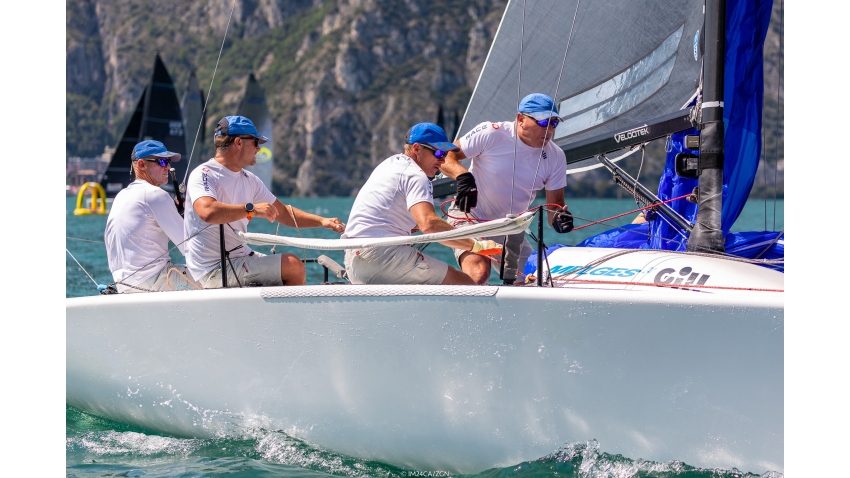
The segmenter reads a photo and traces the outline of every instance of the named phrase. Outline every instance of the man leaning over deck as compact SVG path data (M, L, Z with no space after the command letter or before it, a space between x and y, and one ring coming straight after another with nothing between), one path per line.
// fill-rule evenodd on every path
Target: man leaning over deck
M559 122L558 109L551 97L538 93L531 93L521 100L514 122L481 123L454 143L459 147L450 152L440 171L457 181L457 197L448 212L451 225L458 226L468 223L467 219L456 219L470 216L479 220L503 219L507 214L521 214L529 207L540 189L546 189L546 203L559 205L559 211L549 214L549 222L558 233L569 233L573 228L573 217L564 204L564 189L566 182L566 161L564 151L550 141ZM491 261L461 249L455 249L455 256L462 270L480 284L486 283L490 275ZM522 282L524 278L521 272L533 249L527 239L523 239L519 255L517 279ZM467 157L472 158L468 171L459 161ZM489 238L501 243L504 236Z
M408 236L417 229L425 233L435 233L455 229L449 224L435 215L432 184L429 178L436 174L449 149L457 149L447 138L443 129L433 123L419 123L410 129L405 138L404 153L391 156L376 167L356 197L343 238L374 238ZM409 245L370 247L345 250L345 265L349 280L356 284L474 284L472 278L443 262L426 255ZM495 242L459 239L440 242L446 246L476 252L500 247Z
M184 253L182 219L171 196L159 186L168 182L170 163L179 161L182 155L169 151L160 141L148 140L136 144L131 154L132 171L136 179L117 194L110 209L104 234L108 263L119 292L126 293L192 289L187 279L188 272L184 264L172 264L168 252L169 239Z
M306 277L305 267L297 256L290 254L265 255L250 249L233 230L246 232L249 221L255 218L262 218L272 222L276 220L285 226L303 228L323 227L341 233L346 226L336 218L327 218L308 213L284 204L274 196L257 176L242 168L255 164L259 145L267 142L268 138L259 134L252 121L243 116L228 116L219 121L214 136L216 156L193 170L188 179L184 227L187 239L186 252L187 264L192 275L205 288L222 288L220 238L220 224L224 224L225 248L229 253L227 287L257 286L304 285Z

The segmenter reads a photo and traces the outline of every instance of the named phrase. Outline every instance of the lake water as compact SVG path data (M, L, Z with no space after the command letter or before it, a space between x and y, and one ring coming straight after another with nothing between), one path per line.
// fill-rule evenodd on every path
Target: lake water
M311 445L278 431L248 430L239 435L213 439L175 438L126 424L107 420L66 406L66 472L69 477L119 476L136 477L323 477L331 476L384 477L449 476L445 473L410 470L341 455ZM484 471L473 476L484 478L506 477L529 478L543 476L586 477L778 477L783 475L767 470L731 470L699 469L677 461L660 463L605 453L605 443L591 442L567 443L547 456L505 468ZM66 205L66 247L74 258L66 254L66 298L97 294L96 283L107 284L112 281L106 260L103 239L106 216L73 216L76 198L68 197ZM749 203L733 228L738 231L784 230L784 202L754 200ZM573 199L567 201L576 219L576 226L636 209L633 201L628 199ZM283 202L313 213L347 220L353 198L281 198ZM549 245L560 243L573 245L593 235L614 227L630 223L634 217L633 213L602 225L589 227L563 236L546 227L543 240ZM434 244L426 248L426 253L452 264L454 259L449 248ZM309 263L307 284L321 283L323 276L322 267ZM252 232L275 233L276 227L263 220L251 222ZM334 237L333 233L320 229L300 230L302 237ZM277 251L315 257L316 252L277 247ZM326 250L326 254L342 264L342 252ZM281 227L280 235L295 235L293 229ZM175 251L171 257L178 262L184 262ZM262 252L269 252L270 247L256 247Z

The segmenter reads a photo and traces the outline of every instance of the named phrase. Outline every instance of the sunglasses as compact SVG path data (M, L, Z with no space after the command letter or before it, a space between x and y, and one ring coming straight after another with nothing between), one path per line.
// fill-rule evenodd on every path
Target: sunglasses
M152 162L156 162L159 166L164 167L166 167L170 165L171 161L169 158L155 158L153 159L146 159L146 161Z
M544 120L538 120L528 115L523 115L535 121L539 126L544 128L549 127L556 128L560 122L560 118L554 117L549 118Z
M420 143L420 147L421 146L434 152L434 156L438 159L443 159L447 156L448 152L443 150L437 149L425 144Z
M243 139L244 140L253 140L254 142L254 146L258 148L260 139L252 136L240 136L239 138Z

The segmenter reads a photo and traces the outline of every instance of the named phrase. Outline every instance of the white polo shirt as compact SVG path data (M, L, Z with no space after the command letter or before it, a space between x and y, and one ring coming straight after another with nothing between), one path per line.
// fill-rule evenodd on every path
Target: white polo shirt
M135 180L118 193L114 199L108 216L104 236L109 267L115 281L122 281L127 284L138 285L157 274L171 260L168 251L169 239L175 244L181 244L184 238L183 231L183 220L178 213L173 199L166 191L143 180ZM181 253L185 253L184 246L179 246Z
M473 210L476 218L490 220L504 218L507 213L520 214L530 206L537 192L545 187L546 190L557 190L566 187L566 161L564 152L550 140L544 148L530 147L515 136L515 122L481 123L460 139L460 146L466 157L472 158L469 170L474 176L478 190L477 205ZM513 188L513 201L511 201L511 192Z
M219 202L227 204L266 203L273 204L277 199L256 175L244 169L234 173L213 158L192 170L187 182L186 207L184 215L185 235L188 239L186 243L186 264L194 279L199 280L207 272L220 266L221 257L220 244L220 225L210 225L202 220L194 211L193 202L200 197L211 197ZM231 259L247 256L252 250L231 230L231 226L238 231L247 232L248 221L247 214L245 218L224 225L225 247L230 253Z
M413 159L403 154L397 154L386 159L378 165L360 190L352 207L345 231L346 237L376 238L383 237L409 236L416 223L409 209L416 204L423 202L433 203L433 186L427 176Z

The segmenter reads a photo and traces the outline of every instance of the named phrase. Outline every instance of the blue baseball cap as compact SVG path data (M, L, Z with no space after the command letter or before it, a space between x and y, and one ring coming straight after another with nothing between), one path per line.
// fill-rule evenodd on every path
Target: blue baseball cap
M218 123L215 131L215 135L231 135L235 136L242 135L249 135L259 139L259 144L267 143L270 139L260 134L251 120L243 116L228 116L221 119Z
M134 158L138 160L151 157L162 158L169 158L172 162L176 162L181 159L181 155L182 154L168 151L166 147L161 142L153 140L146 140L135 145L133 152Z
M518 109L518 113L526 114L537 120L544 120L553 117L559 118L559 114L558 109L552 98L547 95L538 93L533 93L524 97L520 103Z
M440 126L432 123L418 123L409 129L405 137L406 144L413 144L415 143L426 144L434 148L446 151L456 150L461 149L449 141L445 132Z

